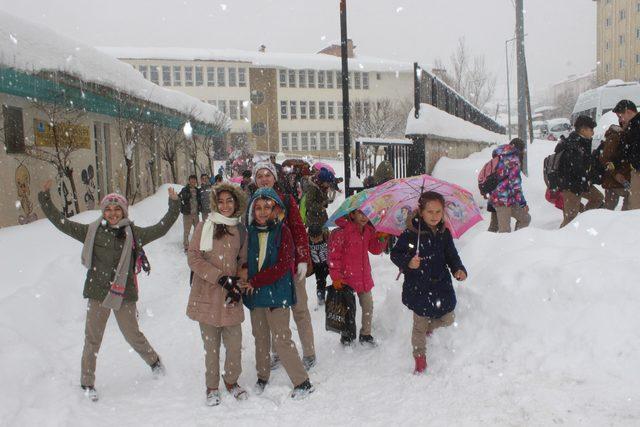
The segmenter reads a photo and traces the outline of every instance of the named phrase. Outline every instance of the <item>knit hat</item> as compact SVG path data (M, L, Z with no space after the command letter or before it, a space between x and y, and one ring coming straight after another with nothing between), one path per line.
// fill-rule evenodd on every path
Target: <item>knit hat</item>
M265 169L272 173L272 174L277 181L278 177L278 176L276 168L274 164L268 161L261 161L256 164L253 169L253 177L254 181L255 181L258 171Z
M318 173L317 178L320 183L331 183L335 181L335 175L325 168L321 168L319 172Z
M105 196L100 203L100 207L102 212L104 212L108 206L113 205L117 205L122 209L124 218L128 218L128 203L125 197L116 193L112 193Z

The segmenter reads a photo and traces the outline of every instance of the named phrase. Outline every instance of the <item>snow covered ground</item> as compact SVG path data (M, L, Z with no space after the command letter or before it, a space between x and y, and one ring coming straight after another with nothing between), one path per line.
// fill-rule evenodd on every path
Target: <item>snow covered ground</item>
M400 302L401 282L395 280L397 272L385 255L372 257L376 285L373 333L382 343L374 350L340 348L337 335L324 331L323 314L310 299L319 364L309 373L317 391L303 402L289 399L290 384L283 370L275 371L265 394L240 403L224 393L221 407L204 407L204 369L202 345L197 324L185 317L189 273L181 246L181 223L177 223L166 237L148 246L147 253L153 266L151 277L141 276L140 326L167 365L168 376L154 381L146 364L127 346L112 317L108 324L98 362L97 385L102 400L94 404L86 400L79 391L79 362L82 348L85 303L81 295L84 271L80 264L80 244L61 234L45 221L0 230L0 268L4 275L0 292L0 425L20 426L143 425L353 425L638 425L640 421L640 310L640 292L637 281L640 212L589 211L563 230L556 230L562 214L544 200L540 161L554 146L543 142L533 145L530 155L531 176L524 184L533 219L531 228L507 235L486 233L487 222L478 224L457 243L470 276L466 282L455 285L459 301L455 326L437 331L428 343L428 375L414 377L410 345L411 314ZM434 174L475 190L476 172L488 158L488 151L463 160L442 159ZM162 191L131 208L131 217L143 226L160 219L166 206L166 187ZM254 347L248 320L243 326L243 372L239 382L250 388L255 381ZM89 223L98 213L86 212L73 219ZM310 278L307 288L312 295L315 284Z

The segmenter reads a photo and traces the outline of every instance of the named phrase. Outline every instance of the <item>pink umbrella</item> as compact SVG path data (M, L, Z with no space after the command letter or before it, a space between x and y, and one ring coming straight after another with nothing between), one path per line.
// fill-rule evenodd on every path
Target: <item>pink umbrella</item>
M470 192L457 185L436 179L428 175L422 175L414 177L395 179L373 188L366 199L359 208L371 221L377 230L398 236L406 229L406 220L418 206L418 200L422 192L436 191L445 197L445 223L454 238L458 238L482 219L481 213Z
M241 176L235 176L237 177L230 178L230 182L234 183L238 183L238 184L242 182L243 177Z
M322 168L324 168L331 172L335 177L335 171L333 168L333 167L326 163L322 162L317 162L313 164L313 169L317 171L318 171Z

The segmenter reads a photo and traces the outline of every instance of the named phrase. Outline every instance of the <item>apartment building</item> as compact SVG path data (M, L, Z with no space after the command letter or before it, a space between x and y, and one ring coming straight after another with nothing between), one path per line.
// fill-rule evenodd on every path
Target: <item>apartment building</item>
M232 125L226 142L238 137L248 140L255 151L273 153L281 152L298 155L310 154L329 157L336 156L343 146L342 119L343 112L341 63L335 45L315 54L276 53L180 48L98 48L131 65L150 81L166 87L186 93L216 106L231 118ZM380 101L389 100L398 105L409 105L413 95L413 64L375 58L355 56L350 45L349 76L351 108L365 115Z
M620 79L626 81L640 81L640 0L594 0L597 4L597 83L601 85L612 79Z

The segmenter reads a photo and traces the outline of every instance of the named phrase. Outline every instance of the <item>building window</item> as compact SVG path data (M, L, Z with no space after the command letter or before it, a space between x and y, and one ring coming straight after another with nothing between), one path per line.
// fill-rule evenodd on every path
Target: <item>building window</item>
M334 72L332 71L326 71L326 87L329 89L333 89L334 85Z
M342 72L340 71L336 71L336 88L341 89L342 87Z
M355 72L354 75L354 88L357 89L361 89L361 73L359 72Z
M640 12L640 3L637 3L636 7L636 11L639 12Z
M607 75L610 71L610 65L611 64L607 63L605 65L605 73L607 73Z
M619 62L619 68L621 69L625 67L625 63L624 59L620 59Z
M227 104L226 100L218 100L218 104L217 106L219 111L226 115L228 110L227 109Z
M159 73L158 66L153 65L149 67L150 69L150 81L156 84L159 84Z
M366 90L370 89L369 88L369 74L368 72L364 72L363 74L362 72L362 88Z
M308 70L307 73L308 87L311 88L315 88L315 71L313 70Z
M279 79L280 87L287 87L287 77L286 70L279 70Z
M146 80L148 77L148 66L146 65L140 65L138 68L139 71L143 76Z
M640 39L640 28L637 28L636 31L636 38L639 39Z
M301 132L301 151L309 151L309 133L307 132Z
M605 50L609 50L610 48L610 43L611 42L607 41L605 43Z
M195 69L195 80L196 86L203 86L204 81L203 80L203 67L201 66L196 66Z
M182 85L181 78L181 66L173 66L173 80L174 86L180 86Z
M208 66L207 69L207 86L215 86L215 67Z
M246 87L247 84L246 79L246 69L244 68L238 68L238 83L239 87Z
M191 66L185 66L184 71L185 69L185 86L193 86L193 67Z
M636 54L635 56L636 60L636 64L640 64L640 54Z
M343 118L343 105L342 101L338 101L337 108L337 115L339 120L342 120Z
M289 134L286 132L282 132L281 135L281 150L284 151L288 151L290 150L289 141Z
M225 68L223 67L218 67L217 70L217 86L222 87L226 85L226 81Z
M326 102L324 101L319 101L318 104L318 113L319 119L323 120L326 119Z
M605 19L605 24L604 22L605 27L610 27L611 25L611 19L612 18L608 17L606 18Z
M319 135L319 147L321 151L326 151L327 149L327 132L320 132Z
M162 66L162 74L163 86L170 86L171 84L171 70L170 66Z
M4 120L4 141L6 152L7 154L20 153L25 153L25 143L23 121L23 110L20 108L3 105L2 108L2 113Z
M619 45L623 45L625 40L624 37L624 35L619 35Z
M299 150L298 143L298 133L296 132L292 132L291 135L291 150L295 151Z
M350 72L348 76L348 88L351 89L353 88L353 83L352 85L353 79L353 72Z
M237 120L239 116L238 115L238 101L236 100L230 100L229 103L229 115L232 120Z
M306 88L306 70L299 70L298 73L298 86L301 88Z
M343 132L339 132L338 143L338 150L343 150L344 148L344 134Z
M228 79L229 87L236 87L237 85L237 69L233 67L228 69Z
M620 20L624 20L626 17L626 9L625 11L624 9L619 11L619 18Z
M305 101L300 101L300 119L307 119L307 102Z
M328 149L331 150L336 150L336 135L334 132L330 132L328 136L329 139L328 144Z
M287 119L288 117L287 101L281 101L280 104L280 118L283 119Z
M248 121L248 113L250 105L250 101L240 101L240 119L243 120Z
M290 101L289 105L290 107L290 119L295 120L293 119L297 119L297 101Z
M294 88L296 87L296 74L295 70L288 70L288 83L289 87Z
M315 132L310 132L309 141L309 150L311 151L315 151L318 149L317 144L317 133Z
M320 88L325 88L325 73L323 70L319 70L317 73L317 87Z
M328 101L327 104L327 118L330 120L334 120L335 118L335 102L331 101Z
M358 101L356 101L355 104L355 109L354 113L360 115L362 114L362 102Z
M381 80L382 78L382 77L381 73L376 73L376 80Z
M314 101L309 101L309 119L313 119L312 120L316 119L316 102Z
M363 116L365 117L369 117L370 113L370 102L366 101L363 104Z

